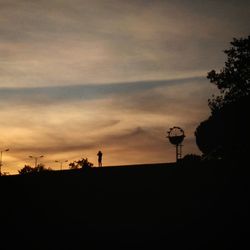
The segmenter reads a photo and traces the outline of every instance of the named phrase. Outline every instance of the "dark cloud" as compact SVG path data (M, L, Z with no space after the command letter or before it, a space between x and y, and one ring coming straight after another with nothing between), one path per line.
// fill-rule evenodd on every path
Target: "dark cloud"
M78 100L85 101L102 98L113 95L121 95L129 97L129 95L133 94L139 94L144 92L150 90L160 87L170 87L174 85L183 84L203 79L199 77L194 77L192 78L175 79L167 80L143 81L135 82L104 84L93 84L85 85L65 86L45 87L19 88L0 88L0 102L3 106L5 102L6 103L11 104L26 105L46 105L60 103L65 103Z
M87 149L91 149L96 147L95 146L94 144L83 143L75 142L73 143L68 145L64 143L56 145L57 146L38 146L40 145L34 146L27 146L29 147L21 146L19 149L18 147L14 148L14 153L17 154L27 154L29 151L30 153L31 154L35 153L36 154L47 154L64 153L66 154L73 151L83 151ZM19 158L23 159L23 156Z

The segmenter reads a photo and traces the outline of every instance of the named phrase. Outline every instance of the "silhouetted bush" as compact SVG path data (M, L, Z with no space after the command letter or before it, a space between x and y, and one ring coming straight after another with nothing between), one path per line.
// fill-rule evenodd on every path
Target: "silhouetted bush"
M22 168L23 169L18 170L19 174L27 174L33 172L34 168L30 167L32 166L26 165Z
M249 119L247 119L245 108L250 106L250 95L239 100L234 103L228 104L212 115L205 121L202 122L197 128L195 133L196 137L196 142L200 150L206 155L210 154L214 158L228 158L245 156L246 157L250 152L249 144L248 143L250 139L250 133L249 129L250 125Z
M47 168L42 164L38 164L36 167L32 167L28 165L25 165L22 169L18 170L19 174L24 175L22 174L38 173L47 171L51 171L53 169Z
M200 155L192 154L188 154L186 155L182 158L182 162L185 163L191 163L189 164L195 163L195 164L200 162L202 158Z
M69 164L71 170L72 169L78 169L83 168L81 169L85 168L83 169L87 168L91 168L93 165L94 164L90 162L89 163L88 158L82 158L81 160L75 161Z

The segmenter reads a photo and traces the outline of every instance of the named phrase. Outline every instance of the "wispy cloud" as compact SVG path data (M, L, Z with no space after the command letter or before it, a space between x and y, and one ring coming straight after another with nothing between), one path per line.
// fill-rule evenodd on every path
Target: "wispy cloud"
M217 67L222 61L222 56L218 54L228 43L233 36L244 35L249 32L249 1L205 1L201 4L197 1L114 1L87 0L81 1L20 1L14 0L9 4L3 3L0 12L1 19L0 34L0 49L1 53L0 72L0 86L22 86L75 85L81 83L98 83L168 79L179 77L191 77L203 74L212 67Z

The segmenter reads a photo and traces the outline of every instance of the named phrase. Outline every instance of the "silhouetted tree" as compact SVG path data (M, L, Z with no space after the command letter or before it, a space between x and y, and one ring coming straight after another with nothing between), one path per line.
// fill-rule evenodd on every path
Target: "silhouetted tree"
M227 60L222 70L218 73L214 70L210 71L207 76L211 83L214 83L218 88L220 92L220 96L213 96L209 101L209 106L213 112L220 109L225 105L236 101L242 98L242 97L249 96L250 92L250 35L248 38L234 39L231 43L232 46L227 50L224 51L227 56Z
M72 169L76 169L85 168L89 168L93 166L93 163L89 162L88 159L89 158L83 158L77 161L75 161L69 164L71 170Z
M70 163L69 164L70 169L79 169L79 165L77 165L75 161Z
M25 174L34 173L38 173L46 171L50 171L53 169L49 168L46 168L43 164L39 164L35 167L32 167L28 165L25 165L22 169L18 170L19 174Z
M31 166L27 165L25 165L22 169L18 170L19 174L25 174L30 173L34 170L33 169Z
M231 43L232 47L228 50L224 50L228 57L228 58L223 69L218 74L214 70L208 73L208 78L211 82L216 84L221 93L218 97L213 96L209 101L209 106L211 109L211 116L200 124L195 131L196 142L200 150L206 155L210 155L216 158L228 158L242 155L250 153L248 143L250 136L249 128L250 124L248 120L246 109L250 104L250 36L245 39L234 39Z

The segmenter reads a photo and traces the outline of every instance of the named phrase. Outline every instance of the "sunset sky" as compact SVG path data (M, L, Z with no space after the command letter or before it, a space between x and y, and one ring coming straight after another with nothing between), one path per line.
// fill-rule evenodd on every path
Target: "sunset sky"
M173 126L180 126L186 131L183 153L199 153L195 143L194 132L197 125L209 115L207 100L216 90L205 77L208 71L222 68L225 58L223 50L229 47L229 43L233 37L244 37L250 34L250 1L224 0L219 1L207 0L200 1L196 0L75 0L0 0L0 113L1 117L0 128L0 150L10 148L10 152L4 152L2 172L15 173L26 164L34 165L34 161L28 155L38 156L43 155L42 163L55 169L60 167L54 160L67 160L71 161L86 157L96 165L98 149L103 151L104 165L119 165L158 162L170 162L175 160L175 151L166 138L166 131Z

